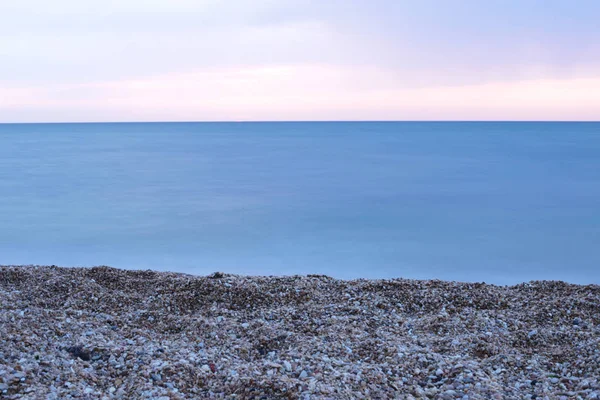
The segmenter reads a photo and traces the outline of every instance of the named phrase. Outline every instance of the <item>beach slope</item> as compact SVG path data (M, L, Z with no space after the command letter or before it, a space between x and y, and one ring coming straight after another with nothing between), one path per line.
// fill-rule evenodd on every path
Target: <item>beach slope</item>
M266 399L435 398L447 399L528 398L574 398L591 399L600 397L600 285L583 286L547 281L504 287L485 284L395 279L344 281L323 276L249 277L216 273L207 277L148 271L126 271L107 267L79 268L0 266L0 398L171 399L212 398Z

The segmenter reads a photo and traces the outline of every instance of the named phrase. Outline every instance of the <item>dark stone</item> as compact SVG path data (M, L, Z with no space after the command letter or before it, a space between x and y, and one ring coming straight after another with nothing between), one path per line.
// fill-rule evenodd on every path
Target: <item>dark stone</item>
M67 348L67 352L73 356L74 358L78 358L84 361L90 361L91 359L91 352L86 350L81 346L75 346Z
M266 356L268 353L268 349L265 349L267 348L261 346L261 347L256 348L261 356Z
M332 279L329 276L321 274L308 274L307 277L310 278L327 279Z

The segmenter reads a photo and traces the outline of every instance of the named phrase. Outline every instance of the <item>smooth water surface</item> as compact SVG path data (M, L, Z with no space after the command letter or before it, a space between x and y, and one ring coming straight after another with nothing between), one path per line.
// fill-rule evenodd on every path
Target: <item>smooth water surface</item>
M406 277L513 283L535 279L558 279L580 283L600 283L600 123L508 123L335 122L329 123L147 123L115 124L0 124L0 264L51 264L71 266L109 265L126 268L147 268L203 274L219 271L256 275L320 273L342 278Z

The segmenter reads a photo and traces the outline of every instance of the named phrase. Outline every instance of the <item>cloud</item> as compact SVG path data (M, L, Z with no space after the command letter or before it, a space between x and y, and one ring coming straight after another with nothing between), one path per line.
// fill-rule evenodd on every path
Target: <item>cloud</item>
M454 1L422 0L325 1L309 0L55 0L0 1L0 118L29 120L80 119L282 119L383 119L458 118L462 119L511 117L539 119L545 109L562 106L558 114L565 118L588 117L596 97L587 98L580 86L584 80L593 91L600 66L600 35L596 20L600 7L596 0L581 0L576 8L567 0L458 0ZM559 88L577 101L577 110L549 88ZM503 103L500 99L514 96L517 101ZM534 97L550 89L549 97Z
M275 65L284 63L313 62L333 62L337 59L336 35L324 24L317 21L300 20L265 24L238 25L233 29L226 25L205 26L198 22L188 31L182 28L175 29L155 28L149 31L136 29L126 33L108 29L101 31L90 30L66 34L54 30L47 33L28 32L18 35L0 36L0 82L4 85L21 86L25 83L34 84L77 83L149 76L213 67L230 67Z
M600 120L600 77L565 79L545 79L452 86L435 86L420 88L405 88L393 71L374 67L347 67L342 65L309 64L238 68L209 68L188 73L159 75L152 78L35 88L14 88L0 90L0 119L10 121L10 110L47 110L46 119L54 121L67 120L79 121L110 120L111 114L122 120L308 120L331 119L354 120L384 119L397 120L471 120L533 119L546 120Z

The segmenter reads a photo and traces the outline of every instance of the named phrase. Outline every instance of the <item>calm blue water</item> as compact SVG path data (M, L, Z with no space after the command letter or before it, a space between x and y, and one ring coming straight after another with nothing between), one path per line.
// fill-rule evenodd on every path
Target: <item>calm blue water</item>
M535 279L558 279L581 283L600 283L600 123L402 123L181 123L0 125L0 264L52 264L74 266L108 265L127 268L147 268L203 274L219 271L247 274L296 274L321 273L343 278L406 277L513 283Z

